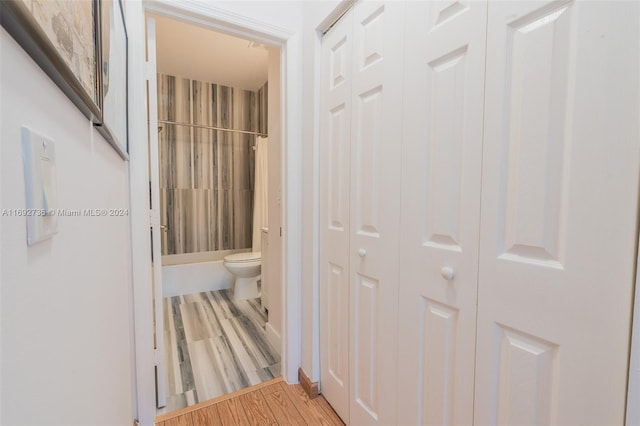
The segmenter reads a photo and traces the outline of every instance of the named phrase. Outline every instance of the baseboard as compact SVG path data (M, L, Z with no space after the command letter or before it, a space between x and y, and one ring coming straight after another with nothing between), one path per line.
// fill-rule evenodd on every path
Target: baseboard
M280 334L276 330L270 323L266 323L265 329L268 342L269 342L278 353L281 356L282 344L282 340Z
M318 397L318 382L312 382L310 378L306 375L302 368L299 368L298 373L298 378L301 386L305 391L311 400Z

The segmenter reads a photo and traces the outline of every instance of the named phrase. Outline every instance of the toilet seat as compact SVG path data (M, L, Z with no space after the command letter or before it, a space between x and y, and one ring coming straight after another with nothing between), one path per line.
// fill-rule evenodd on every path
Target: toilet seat
M229 255L224 257L224 261L228 263L248 263L262 260L261 259L261 252L245 252L241 253L237 253Z

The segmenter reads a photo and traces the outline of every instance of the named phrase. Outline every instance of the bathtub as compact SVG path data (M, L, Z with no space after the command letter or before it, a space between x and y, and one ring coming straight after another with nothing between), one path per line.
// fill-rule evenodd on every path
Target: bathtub
M231 273L224 267L223 262L224 257L230 254L251 251L249 249L233 250L162 256L162 275L163 297L169 297L187 294L226 289L231 288L233 277Z

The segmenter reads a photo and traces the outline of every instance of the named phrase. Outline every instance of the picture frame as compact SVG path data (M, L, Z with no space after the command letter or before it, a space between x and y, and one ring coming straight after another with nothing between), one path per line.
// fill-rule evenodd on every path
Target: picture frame
M127 106L128 84L128 40L122 0L101 0L99 4L100 10L100 55L101 61L100 68L101 74L102 120L98 127L98 131L115 145L116 149L124 153L128 153L128 110Z
M123 159L128 159L127 138L126 132L122 133L122 118L116 117L112 107L108 108L109 114L107 125L104 120L103 54L101 47L104 37L111 37L109 28L102 32L102 0L1 0L0 5L0 23L72 102L93 124ZM114 49L120 57L124 55L125 78L124 83L125 101L124 115L127 115L126 100L127 39L121 0L112 0L118 3L124 36L124 53L119 49ZM119 102L108 97L107 102Z

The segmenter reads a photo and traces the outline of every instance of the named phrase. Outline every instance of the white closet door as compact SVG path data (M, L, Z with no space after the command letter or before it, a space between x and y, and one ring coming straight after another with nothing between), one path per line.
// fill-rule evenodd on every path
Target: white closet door
M402 174L402 224L400 252L400 286L398 390L398 424L427 425L471 424L473 420L473 398L480 205L486 18L486 1L464 2L437 2L410 2L407 6L405 62ZM445 278L449 271L454 276Z
M354 10L353 80L351 162L350 337L351 389L350 422L354 425L390 425L396 423L396 388L398 297L398 263L401 147L403 31L404 2L365 2L356 3Z
M352 34L353 12L348 12L324 37L322 47L320 161L320 251L319 255L321 344L321 392L343 420L348 421L349 417L349 302L350 176L351 101L352 91L351 80Z
M563 424L623 424L638 200L638 74L639 3L575 1L532 2L489 2L479 290L475 424Z

